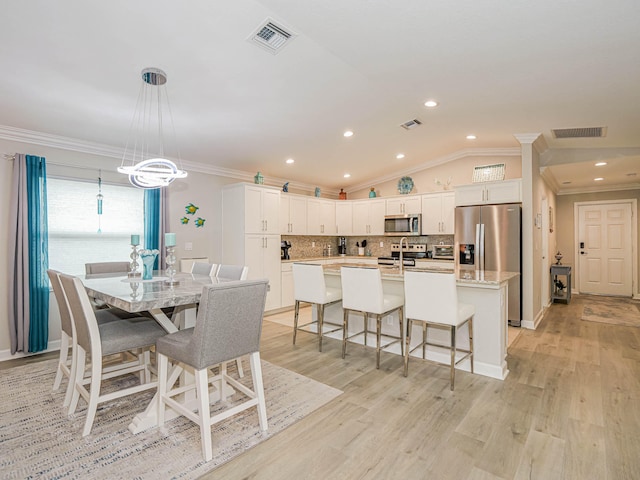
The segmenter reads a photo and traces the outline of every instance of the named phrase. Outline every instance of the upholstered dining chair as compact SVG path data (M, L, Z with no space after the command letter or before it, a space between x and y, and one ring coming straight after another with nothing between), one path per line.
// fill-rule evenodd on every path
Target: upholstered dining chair
M98 404L157 387L157 382L151 382L149 367L149 348L166 333L155 321L144 317L114 320L106 323L98 323L95 312L91 306L85 289L79 278L59 273L59 278L64 292L75 329L75 353L73 382L74 388L70 401L69 414L75 412L81 395L88 403L87 414L82 435L86 436L90 433L96 414ZM100 393L103 380L134 372L143 372L144 383L107 393ZM103 368L103 357L138 349L142 349L137 361L117 364L108 368ZM91 357L90 375L85 377L87 354ZM89 390L84 386L89 383Z
M214 263L194 262L192 265L191 272L192 274L205 275L215 277L218 269L219 265Z
M204 287L198 312L195 327L179 331L158 339L156 343L158 366L158 425L163 426L165 419L165 409L168 407L198 424L201 432L202 453L206 462L212 459L211 426L248 408L257 407L260 428L264 431L268 428L259 349L268 281L263 279L219 283ZM209 368L248 354L250 358L253 390L226 374L222 368L217 376L209 377ZM245 395L247 400L211 417L209 389L210 383L216 386L221 399L225 399L225 388L227 383ZM168 380L168 358L180 363L177 368L187 368L195 372L195 385L174 387ZM197 414L175 399L189 389L195 389L198 408ZM177 373L173 371L171 378L177 377Z
M325 331L324 312L325 306L341 301L342 297L342 292L340 288L327 287L324 275L323 266L318 264L295 263L292 266L295 305L294 310L294 320L293 343L295 345L298 330L307 331L302 328L313 324L317 325L318 348L321 353L322 349L323 334L342 330L343 325L327 322L327 324L336 328ZM311 303L316 305L316 320L307 323L299 326L299 310L301 302Z
M422 347L422 357L425 358L425 350L427 345L450 349L450 389L454 391L455 371L455 366L467 358L470 358L470 369L473 374L473 319L476 308L472 305L459 302L457 296L456 278L454 273L423 272L404 272L405 305L407 320L407 327L406 346L404 356L404 376L408 376L408 366L410 353L416 349ZM449 328L451 338L450 345L444 345L428 342L428 326ZM468 324L469 349L458 348L456 342L457 330L465 324ZM414 322L420 322L423 327L423 337L421 343L411 349L411 335ZM463 352L462 356L456 360L456 352Z
M404 322L403 317L404 299L402 295L395 295L384 291L379 268L355 267L341 266L342 300L344 313L343 330L343 341L342 358L345 358L347 341L354 336L364 334L364 344L367 345L368 326L369 314L375 315L376 321L376 368L379 368L381 350L399 342L403 354L403 330ZM398 310L399 325L400 329L399 336L391 335L382 333L382 318ZM349 336L348 325L350 311L361 312L364 317L364 331ZM381 345L382 336L389 340L386 344Z
M232 280L246 280L248 276L248 266L234 265L220 264L215 276L221 278Z
M130 267L130 263L125 261L115 261L113 262L103 262L85 263L85 270L88 275L92 274L113 273L128 273Z

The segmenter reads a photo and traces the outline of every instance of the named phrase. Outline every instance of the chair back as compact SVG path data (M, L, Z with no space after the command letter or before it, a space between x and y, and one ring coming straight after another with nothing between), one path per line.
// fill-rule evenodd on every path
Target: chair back
M216 276L220 278L223 278L231 280L246 280L248 275L248 267L239 265L229 265L221 264L218 269Z
M450 273L406 271L404 275L405 303L406 318L431 321L441 323L456 323L457 319L458 304L455 274Z
M60 282L67 300L72 320L75 326L77 343L87 352L92 355L92 361L101 361L102 351L100 341L100 335L96 318L84 286L79 278L61 273L59 275Z
M61 330L71 338L73 337L73 327L69 309L66 297L59 279L60 272L50 269L47 271L59 311L61 323Z
M115 262L105 262L89 263L85 263L85 269L87 275L91 274L112 273L128 273L130 267L130 263L125 261L119 261Z
M216 276L218 268L218 264L199 262L195 262L192 264L191 273L194 274L204 275L211 276Z
M197 315L195 329L187 348L196 369L200 369L234 359L247 354L259 351L263 317L267 293L268 279L227 282L204 287Z
M327 303L327 292L323 268L321 264L295 263L292 266L294 289L294 299L300 301L321 304Z
M384 296L382 286L381 274L379 268L353 267L341 266L342 300L343 308L353 310L369 312L384 312Z

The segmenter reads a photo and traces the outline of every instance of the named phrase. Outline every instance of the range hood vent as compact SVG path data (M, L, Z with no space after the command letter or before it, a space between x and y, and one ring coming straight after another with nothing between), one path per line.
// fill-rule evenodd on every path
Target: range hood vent
M417 119L413 119L413 120L408 121L400 125L403 129L410 130L415 128L422 124L422 122L421 121Z
M295 38L296 34L278 25L268 17L247 39L249 41L270 52L275 55L285 47L288 43Z
M555 138L563 139L564 138L593 138L606 137L607 127L582 127L580 128L554 129L553 128L552 132Z

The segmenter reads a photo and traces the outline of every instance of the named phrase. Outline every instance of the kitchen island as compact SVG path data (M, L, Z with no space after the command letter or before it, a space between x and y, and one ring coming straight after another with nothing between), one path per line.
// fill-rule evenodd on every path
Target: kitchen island
M456 271L459 302L474 304L476 310L473 323L474 327L474 373L503 380L508 374L506 361L507 343L508 281L519 274L510 272L476 271L464 271ZM379 266L385 291L397 295L404 295L404 279L397 266ZM325 280L328 286L341 288L340 269L341 265L371 268L375 266L355 263L324 265ZM325 307L325 321L342 324L343 314L341 302ZM429 333L430 341L448 345L450 341L449 330L430 326ZM436 347L427 347L427 358L448 364L450 360L450 351ZM399 328L397 312L383 318L383 333L397 334ZM349 322L349 335L363 330L363 314L350 313ZM468 348L468 336L467 327L463 326L458 333L457 339L459 348ZM375 320L370 317L368 345L375 346ZM421 327L415 324L412 334L412 347L422 338ZM405 270L453 272L453 270L442 268L416 268L406 267ZM400 345L396 344L383 351L400 355ZM462 370L470 371L469 359L456 366ZM342 339L342 331L327 334L331 338ZM351 340L356 343L364 343L362 334ZM422 357L421 348L411 355Z

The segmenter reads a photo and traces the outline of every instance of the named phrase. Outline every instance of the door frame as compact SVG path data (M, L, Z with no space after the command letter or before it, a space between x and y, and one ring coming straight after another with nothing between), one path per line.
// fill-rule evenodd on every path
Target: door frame
M631 204L631 220L632 278L632 299L640 299L638 291L638 254L637 250L638 240L637 199L629 198L629 199L593 201L574 202L574 269L576 293L580 293L579 259L580 251L578 247L579 227L580 220L579 215L579 207L583 206L594 205L627 204Z
M548 198L544 197L541 202L541 209L542 213L541 218L541 260L541 306L542 310L546 309L550 304L550 268L549 237L550 233L549 228L549 203Z

